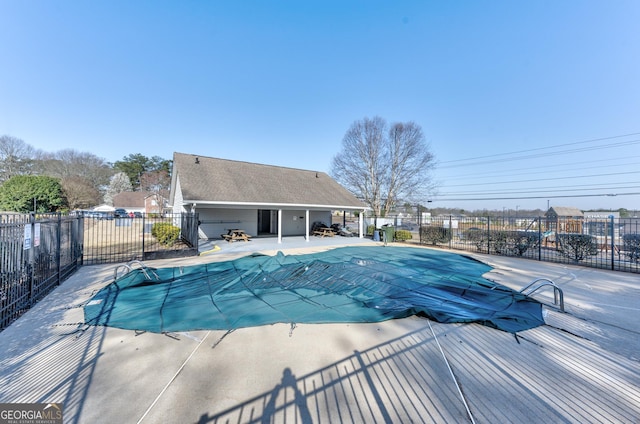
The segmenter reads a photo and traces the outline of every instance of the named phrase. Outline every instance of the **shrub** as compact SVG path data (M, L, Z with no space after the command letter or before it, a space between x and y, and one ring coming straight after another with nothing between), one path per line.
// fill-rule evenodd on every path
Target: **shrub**
M499 231L492 232L490 242L494 251L500 254L514 256L523 256L526 251L538 245L539 237L538 233L522 231L513 231L497 230Z
M366 234L369 236L372 236L375 229L375 225L372 224L367 226Z
M525 252L537 246L539 241L539 236L537 232L498 230L488 232L477 228L472 228L463 233L464 239L474 244L478 250L487 252L487 248L492 252L503 255L514 256L523 256Z
M446 228L434 226L422 226L420 229L420 235L421 241L435 245L439 243L448 243L452 238L452 232L450 228Z
M180 228L173 225L169 223L161 223L156 223L152 226L151 233L156 239L160 244L164 245L169 246L175 243L178 239L180 235Z
M463 232L463 239L468 241L474 244L478 250L486 250L487 244L487 232L478 228L471 228Z
M508 240L509 236L508 231L500 230L491 231L489 237L490 248L496 253L500 254L504 254L508 255L510 250Z
M412 235L410 231L406 230L397 230L395 233L395 240L398 241L404 241L412 239Z
M539 243L539 235L537 232L517 231L513 231L511 235L511 248L513 253L517 256L523 256L526 251L533 248L537 247Z
M595 237L587 234L557 234L558 250L562 255L575 261L578 262L591 256L597 254L598 250L597 243Z
M640 262L640 234L624 234L623 237L623 247L625 254L631 262Z

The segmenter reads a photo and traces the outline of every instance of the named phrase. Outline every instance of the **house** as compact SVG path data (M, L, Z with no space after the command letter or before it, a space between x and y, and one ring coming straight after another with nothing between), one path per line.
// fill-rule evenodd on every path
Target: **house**
M144 199L144 209L145 213L150 214L160 214L164 212L168 207L168 198L169 194L167 190L162 190L158 192L152 192L147 194Z
M144 212L145 198L149 193L140 191L124 191L126 192L121 192L113 196L113 202L114 208L119 209L125 209L128 213L135 212Z
M558 233L582 233L582 230L584 218L583 212L579 209L572 207L565 207L555 206L549 208L545 215L547 224L547 231L552 231Z
M161 190L160 192L138 191L127 191L116 194L113 198L113 203L115 208L120 208L124 209L128 212L139 212L149 214L159 214L163 212L167 206L168 200L167 201L168 194L166 190Z
M191 154L174 153L171 187L169 201L174 213L185 212L195 212L199 214L201 238L219 238L231 229L241 229L250 235L277 236L280 243L283 236L305 236L308 241L312 224L318 221L330 226L332 210L361 211L369 209L351 193L326 174L321 172L200 156ZM362 238L363 221L359 219L359 233Z

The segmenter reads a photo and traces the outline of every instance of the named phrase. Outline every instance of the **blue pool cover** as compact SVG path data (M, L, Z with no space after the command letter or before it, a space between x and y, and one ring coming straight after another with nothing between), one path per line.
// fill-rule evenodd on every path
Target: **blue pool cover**
M89 324L155 332L170 332L196 330L226 330L278 323L339 323L376 322L418 314L442 323L462 323L475 322L513 333L543 325L542 304L533 299L481 277L492 267L466 256L421 248L368 246L339 248L324 252L301 255L285 255L280 252L274 256L256 254L233 260L184 267L135 269L99 291L84 307L85 322Z

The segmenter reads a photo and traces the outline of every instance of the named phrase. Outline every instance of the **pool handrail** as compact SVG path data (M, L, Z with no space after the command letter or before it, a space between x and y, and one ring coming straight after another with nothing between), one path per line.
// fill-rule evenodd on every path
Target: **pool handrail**
M535 292L541 288L548 286L553 287L554 291L554 304L559 306L561 312L565 312L564 305L564 298L562 289L555 284L552 280L545 278L538 278L530 283L519 292L528 296L530 296Z

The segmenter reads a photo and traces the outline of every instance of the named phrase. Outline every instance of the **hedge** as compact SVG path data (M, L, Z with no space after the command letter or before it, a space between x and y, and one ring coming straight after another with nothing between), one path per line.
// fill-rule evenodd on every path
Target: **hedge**
M410 240L412 239L412 235L410 231L406 230L396 230L395 233L395 240L398 241L403 241Z
M160 244L167 246L173 245L179 238L180 234L180 228L169 223L159 222L161 223L156 223L152 226L151 233L156 239Z
M489 232L479 229L469 229L464 234L464 238L469 241L475 244L476 248L481 251L487 251L487 247L492 252L504 255L513 256L523 256L525 252L538 246L539 240L539 234L535 232L512 230L493 230Z
M558 251L564 256L578 262L591 256L597 254L598 250L597 242L595 237L587 234L574 233L576 234L557 234L556 236L558 244Z
M452 239L452 232L450 228L446 228L434 226L422 226L420 229L420 237L422 241L429 243L433 245L447 243Z
M636 262L640 261L640 234L624 234L623 237L623 250L625 251L625 255L628 257L631 262Z

